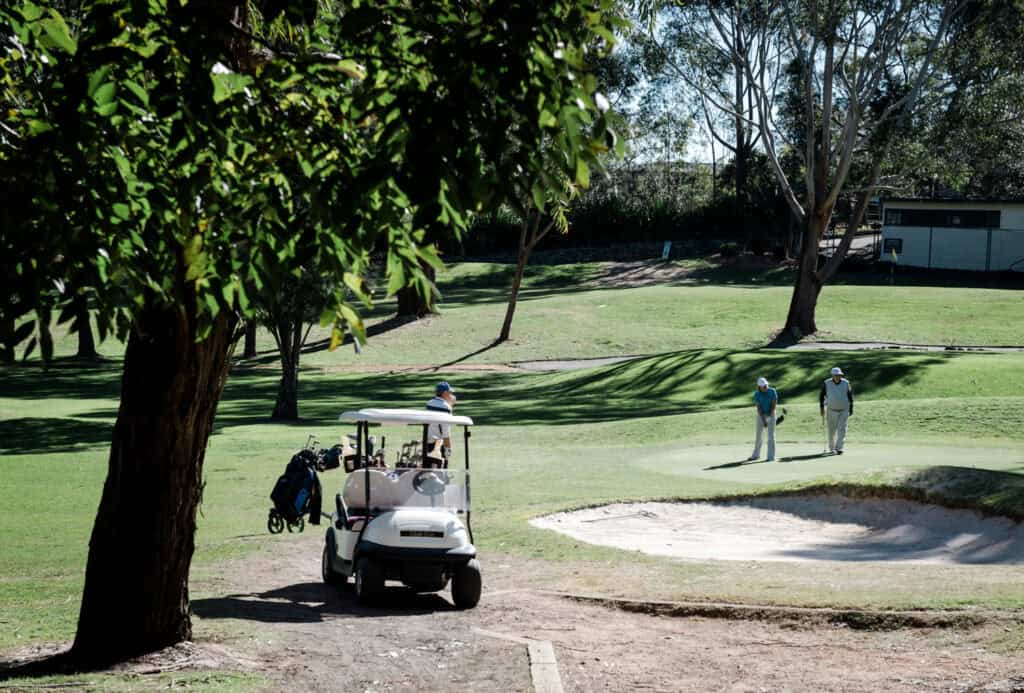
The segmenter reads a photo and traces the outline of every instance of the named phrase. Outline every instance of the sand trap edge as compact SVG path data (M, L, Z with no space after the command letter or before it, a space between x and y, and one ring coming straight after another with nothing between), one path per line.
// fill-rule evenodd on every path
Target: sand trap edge
M915 610L911 611L822 607L801 607L721 603L717 602L684 602L644 600L543 590L536 591L572 601L643 614L680 618L697 617L731 620L753 620L780 623L796 623L812 625L840 625L859 630L886 631L905 629L970 629L991 623L1024 624L1024 612L1011 611L937 610Z
M1010 519L1018 523L1024 522L1024 505L1018 510L987 505L974 498L945 493L928 488L922 485L872 485L847 482L821 483L784 489L767 489L763 491L719 495L625 498L569 506L528 518L532 520L559 513L566 513L602 507L617 503L725 503L757 499L825 495L837 495L846 496L853 500L864 499L903 500L935 505L954 510L972 510L985 517ZM977 469L963 471L991 475L1007 474L1017 478L1017 474Z

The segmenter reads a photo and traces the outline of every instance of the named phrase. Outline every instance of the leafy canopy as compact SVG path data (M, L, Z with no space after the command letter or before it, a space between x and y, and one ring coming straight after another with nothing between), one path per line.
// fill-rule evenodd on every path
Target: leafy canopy
M0 250L0 325L24 324L47 291L91 293L101 331L125 330L144 305L175 305L194 320L197 339L225 312L251 316L255 297L310 263L343 279L322 321L334 324L336 340L349 328L362 338L362 322L345 293L369 304L365 278L371 250L386 248L389 293L411 284L426 292L430 285L420 265L440 265L425 236L462 233L468 214L528 195L543 207L549 188L560 189L566 177L583 185L612 138L586 52L612 45L614 28L610 0L488 0L470 3L450 0L319 3L276 1L246 4L176 0L85 0L70 20L50 5L17 0L0 8ZM12 344L29 336L25 329L5 337Z

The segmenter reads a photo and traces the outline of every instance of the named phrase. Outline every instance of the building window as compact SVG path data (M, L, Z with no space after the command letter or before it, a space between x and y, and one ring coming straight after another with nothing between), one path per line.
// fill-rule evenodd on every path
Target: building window
M885 215L885 225L892 226L934 227L959 228L1001 228L1001 212L997 210L935 210L913 209L887 209Z

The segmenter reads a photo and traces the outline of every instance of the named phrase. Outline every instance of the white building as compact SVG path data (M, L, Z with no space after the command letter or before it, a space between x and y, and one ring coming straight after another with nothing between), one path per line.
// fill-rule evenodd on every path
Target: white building
M969 201L902 199L883 199L881 261L892 262L895 249L898 264L915 267L980 271L1024 271L1024 201Z

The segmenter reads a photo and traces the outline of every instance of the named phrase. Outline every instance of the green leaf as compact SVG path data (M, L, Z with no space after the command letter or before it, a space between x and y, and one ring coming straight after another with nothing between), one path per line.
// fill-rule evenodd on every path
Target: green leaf
M328 351L332 352L336 350L339 345L344 341L344 333L336 326L332 328L330 343L329 342Z
M357 312L348 303L341 303L338 308L339 315L346 323L352 332L355 339L361 344L365 344L366 340L365 328L361 319Z
M108 117L114 114L118 107L118 101L113 101L102 106L98 106L96 109L97 114L98 114L102 117Z
M28 121L29 132L31 136L36 136L44 133L53 130L53 126L51 123L41 120L33 119Z
M584 188L589 187L590 179L589 167L584 160L578 159L576 163L575 179L578 184Z
M244 92L245 88L253 82L252 78L248 76L232 72L222 73L218 72L210 75L214 86L214 102L218 104L233 97L238 94Z
M106 79L109 75L112 69L110 65L104 65L99 68L90 74L88 80L87 93L90 98L96 98L96 92L102 84L106 83ZM110 86L113 87L112 83Z
M40 24L53 45L59 48L70 55L74 55L77 50L77 44L75 40L72 36L69 28L62 16L51 8L49 12L50 17L40 20Z
M106 82L92 91L92 100L95 101L97 106L102 106L113 101L118 92L118 86L112 82Z
M331 65L331 69L341 72L354 79L361 80L365 79L366 75L365 71L355 60L343 59Z
M545 208L546 196L544 188L539 183L535 183L531 188L532 199L536 209L542 212Z

